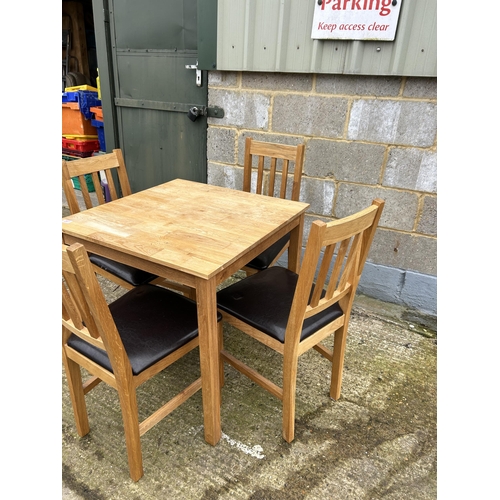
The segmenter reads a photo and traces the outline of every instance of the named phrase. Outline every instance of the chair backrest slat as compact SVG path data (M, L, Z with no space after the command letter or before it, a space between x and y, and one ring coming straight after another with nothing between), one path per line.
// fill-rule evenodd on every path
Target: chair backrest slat
M259 156L258 167L258 176L257 180L256 193L258 194L262 194L263 192L264 166L264 158L262 155L260 158Z
M63 188L71 214L78 213L81 209L79 205L72 179L78 177L81 192L85 205L87 209L92 208L94 204L86 182L86 176L90 174L95 190L97 201L96 205L100 205L106 202L101 186L101 177L103 172L108 186L109 194L112 201L122 196L127 196L131 194L131 189L121 149L116 149L109 153L70 161L66 160L62 160L62 176ZM119 186L116 185L113 173L114 172L118 180Z
M338 246L337 259L336 257L331 275L330 281L328 287L328 295L332 296L335 289L338 283L340 275L343 265L344 261L349 245L349 240L343 240ZM333 244L328 246L333 248L337 244Z
M317 306L321 297L327 278L331 260L335 249L335 245L330 245L325 248L323 257L321 263L318 275L314 287L314 291L311 299L310 304L313 307Z
M71 321L77 328L83 328L84 326L82 318L78 307L65 284L64 280L62 283L62 295L63 299L62 304L62 313L63 319L67 321ZM64 275L67 282L69 273L68 274Z
M92 208L93 204L91 200L89 191L86 179L84 175L79 175L78 179L80 183L80 189L84 199L85 205L87 209Z
M282 173L283 179L287 179L288 177L289 164L289 160L285 159L282 164ZM287 185L287 181L281 183L280 199L281 198L286 198ZM274 190L274 185L273 188Z
M290 163L294 163L293 181L291 184L291 194L288 199L299 201L300 193L300 186L303 168L305 146L303 144L296 146L275 143L271 143L260 141L256 141L251 138L246 138L245 147L243 186L244 191L251 192L252 188L252 177L253 157L258 158L257 165L255 193L283 198L287 198Z
M276 177L276 169L277 159L273 157L274 158L271 158L269 174L269 179L268 196L272 196L274 192ZM286 187L286 183L281 183L281 185L285 184L285 188ZM259 169L260 167L260 161L259 163ZM260 157L263 158L265 157Z
M337 288L340 292L348 286L355 283L357 279L361 274L359 271L359 267L361 248L361 236L359 232L351 239L349 251L342 274L338 283Z
M95 192L97 196L99 205L100 204L104 204L105 200L104 195L102 189L95 189ZM92 172L91 176L92 176L93 185L96 186L100 186L101 180L98 172Z
M118 191L115 185L114 178L112 171L112 169L106 169L102 171L104 173L105 181L108 186L110 197L113 200L118 198Z

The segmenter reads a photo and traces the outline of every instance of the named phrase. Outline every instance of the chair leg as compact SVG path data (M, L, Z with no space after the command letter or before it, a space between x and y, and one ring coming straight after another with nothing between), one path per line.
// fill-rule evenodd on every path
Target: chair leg
M142 454L140 438L137 402L135 389L127 386L126 390L122 389L118 389L122 414L129 467L130 476L134 481L138 481L143 475Z
M84 392L80 366L75 362L68 358L63 347L63 361L65 369L74 415L76 428L79 435L81 437L85 436L90 430Z
M293 359L287 359L286 353L284 357L283 382L283 398L282 403L283 407L282 426L283 438L289 443L293 441L294 437L295 409L296 383L298 361L298 357L296 355L291 358Z
M330 395L335 401L339 399L341 392L342 379L347 333L347 325L345 324L335 332L334 339L333 355L331 379Z
M224 373L224 361L222 357L220 354L223 349L223 325L221 320L218 324L218 340L219 344L218 348L219 356L219 369L220 385L221 389L224 385L225 380Z

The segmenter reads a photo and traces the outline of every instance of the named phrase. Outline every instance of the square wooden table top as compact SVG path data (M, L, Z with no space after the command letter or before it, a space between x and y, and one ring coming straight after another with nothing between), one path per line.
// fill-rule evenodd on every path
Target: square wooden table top
M62 228L63 234L121 252L201 278L209 279L256 246L271 233L277 233L293 219L306 212L309 204L265 196L186 180L177 179L64 218Z

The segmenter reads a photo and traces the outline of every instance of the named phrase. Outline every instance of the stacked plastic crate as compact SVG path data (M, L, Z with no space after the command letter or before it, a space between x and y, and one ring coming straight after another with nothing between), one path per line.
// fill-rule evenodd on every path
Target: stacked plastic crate
M93 113L90 108L101 105L96 88L86 85L75 87L67 87L62 94L62 155L63 159L70 160L91 156L100 150L97 128L92 123ZM87 179L87 184L90 191L94 191L91 178ZM76 188L79 188L78 179L73 179Z
M90 108L96 106L100 106L101 102L98 98L97 90L96 88L85 85L83 86L66 88L62 95L62 152L67 155L79 157L83 157L92 156L92 154L100 149L97 129L92 123L93 114Z

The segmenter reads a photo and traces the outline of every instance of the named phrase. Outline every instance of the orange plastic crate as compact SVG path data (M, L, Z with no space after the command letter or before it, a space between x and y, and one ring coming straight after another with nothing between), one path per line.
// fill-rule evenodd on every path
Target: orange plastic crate
M96 120L103 121L103 115L102 106L95 106L97 107L92 107L91 106L90 111L94 113L95 117Z
M97 136L97 130L91 123L90 119L87 120L80 110L78 102L69 102L67 103L62 103L62 135L92 135Z

